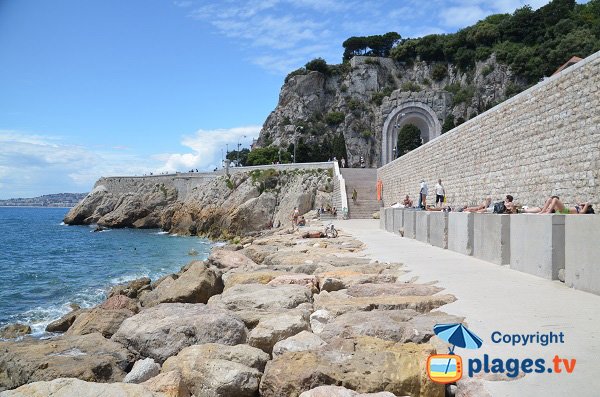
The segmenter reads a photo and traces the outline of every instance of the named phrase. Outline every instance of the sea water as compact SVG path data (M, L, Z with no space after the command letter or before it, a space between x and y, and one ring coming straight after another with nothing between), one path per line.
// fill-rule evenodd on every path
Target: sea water
M101 303L111 286L141 277L147 276L154 280L162 275L175 272L191 260L207 259L212 244L207 240L194 237L173 236L159 230L113 229L97 232L90 226L68 226L61 222L68 209L62 208L48 208L0 207L0 327L15 322L30 324L35 336L43 336L46 324L69 312L71 302L87 308Z

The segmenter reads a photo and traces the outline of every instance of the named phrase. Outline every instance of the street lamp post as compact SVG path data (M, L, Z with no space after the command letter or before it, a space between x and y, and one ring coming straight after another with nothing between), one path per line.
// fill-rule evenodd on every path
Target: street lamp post
M240 138L238 138L237 149L237 157L236 164L237 162L236 166L239 166L239 155L241 143L240 142ZM244 138L246 138L245 134L243 137Z

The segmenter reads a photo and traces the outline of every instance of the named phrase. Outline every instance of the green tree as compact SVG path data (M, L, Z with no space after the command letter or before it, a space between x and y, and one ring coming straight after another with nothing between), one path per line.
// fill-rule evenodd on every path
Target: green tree
M309 71L315 71L320 72L326 75L330 75L330 71L329 67L324 59L320 58L317 58L310 61L305 65L305 69Z
M235 164L239 166L245 166L247 165L248 155L250 152L250 150L246 148L243 149L239 151L239 154L237 150L231 151L226 155L226 158L230 160Z
M267 147L254 149L248 153L247 161L247 165L265 165L275 163L279 160L281 154L281 162L286 163L291 162L291 157L288 152L278 147L274 146L269 146Z
M422 143L421 138L421 132L418 127L412 124L405 124L400 130L398 134L397 145L397 155L400 156L419 147Z

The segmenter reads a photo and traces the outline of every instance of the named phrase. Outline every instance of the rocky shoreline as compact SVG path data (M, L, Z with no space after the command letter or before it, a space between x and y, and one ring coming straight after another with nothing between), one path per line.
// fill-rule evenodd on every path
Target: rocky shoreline
M435 285L399 281L405 270L401 263L380 263L364 256L362 243L343 232L335 239L304 239L300 232L280 227L214 250L206 261L193 261L179 271L154 281L145 278L112 288L105 303L91 309L77 309L48 326L48 331L63 333L47 340L25 339L0 343L0 396L122 395L127 396L303 396L445 396L445 386L430 382L425 369L426 358L437 350L444 352L446 347L433 337L432 326L437 323L462 322L462 318L434 310L456 299ZM322 228L319 220L311 220L304 230Z

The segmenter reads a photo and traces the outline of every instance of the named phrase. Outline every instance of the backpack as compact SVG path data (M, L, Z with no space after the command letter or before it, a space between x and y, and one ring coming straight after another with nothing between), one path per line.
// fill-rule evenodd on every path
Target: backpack
M493 207L493 213L498 214L503 214L506 212L506 208L504 202L502 201L495 203Z
M592 206L593 205L589 205L587 209L586 214L595 214L595 212Z

